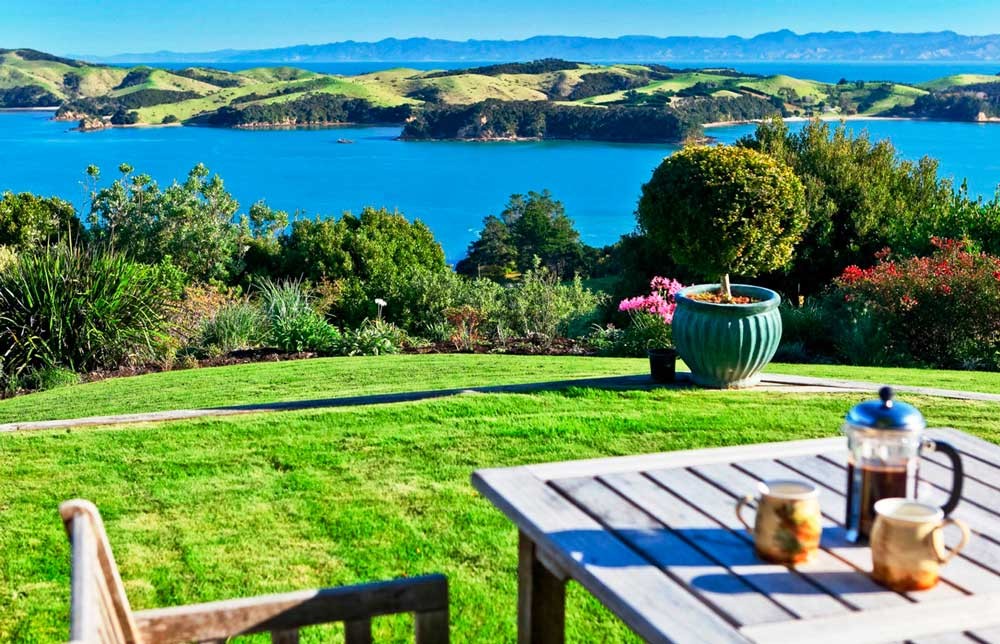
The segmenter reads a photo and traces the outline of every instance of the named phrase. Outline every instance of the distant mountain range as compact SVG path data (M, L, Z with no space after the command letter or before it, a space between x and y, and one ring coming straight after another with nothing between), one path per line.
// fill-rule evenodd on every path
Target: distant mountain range
M1000 61L1000 35L968 36L948 31L927 33L860 32L832 32L797 34L786 29L751 37L625 36L614 38L600 38L561 36L538 36L522 40L476 40L458 41L424 38L386 39L375 42L348 41L317 45L299 45L273 49L239 50L230 49L204 52L174 52L130 53L101 57L78 55L74 57L96 62L124 62L147 63L177 62L240 63L244 62L293 63L311 62L496 61L530 60L553 57L584 61L880 61L884 62L959 61Z

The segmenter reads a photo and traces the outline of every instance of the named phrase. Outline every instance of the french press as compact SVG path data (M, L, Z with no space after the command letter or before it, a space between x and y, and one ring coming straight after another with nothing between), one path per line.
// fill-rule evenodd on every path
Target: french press
M917 495L919 461L922 453L937 451L946 455L951 462L953 474L950 496L942 508L946 516L957 506L962 492L963 470L961 458L957 450L946 442L925 437L926 422L922 414L912 405L894 400L891 387L882 387L879 392L880 399L863 402L855 406L848 412L842 431L847 436L849 453L847 482L846 533L848 540L857 543L866 543L875 519L874 504L881 499L896 497L915 499Z

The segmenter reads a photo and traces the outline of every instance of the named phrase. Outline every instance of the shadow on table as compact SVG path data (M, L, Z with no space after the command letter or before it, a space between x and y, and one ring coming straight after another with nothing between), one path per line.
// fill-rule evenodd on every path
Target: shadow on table
M613 532L601 530L573 530L550 533L548 537L578 562L588 566L621 568L653 565L679 573L678 568L726 568L726 572L712 572L692 577L683 573L684 583L705 592L727 594L756 593L763 589L778 589L785 594L829 594L831 589L847 592L884 592L884 590L859 570L832 571L816 569L808 563L793 567L763 561L755 554L750 537L744 532L721 527L683 528L676 530L663 527L647 529L621 529ZM842 527L829 527L824 530L822 545L826 547L861 547L846 543Z

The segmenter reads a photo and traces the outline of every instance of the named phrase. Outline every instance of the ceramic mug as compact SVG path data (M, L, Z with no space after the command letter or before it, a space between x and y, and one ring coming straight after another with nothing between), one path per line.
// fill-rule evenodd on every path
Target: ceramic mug
M806 562L818 548L821 534L821 516L817 487L809 482L790 480L773 480L761 482L758 486L757 510L753 528L742 516L743 507L756 500L749 495L739 500L736 506L737 517L750 533L754 540L755 549L759 557L770 562L786 564Z
M970 534L966 525L957 519L945 518L942 509L936 506L901 498L887 498L875 503L874 508L876 515L870 538L873 566L872 577L884 586L899 592L931 588L937 583L940 566L946 563L960 551L968 542ZM943 542L943 529L949 525L955 525L961 532L961 542L951 550L946 549Z

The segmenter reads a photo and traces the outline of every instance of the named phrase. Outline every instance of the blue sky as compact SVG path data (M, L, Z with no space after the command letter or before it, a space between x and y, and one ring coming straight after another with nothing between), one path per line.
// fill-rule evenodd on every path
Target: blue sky
M786 27L798 32L837 30L933 31L948 29L967 34L1000 33L1000 3L996 0L911 0L907 2L876 0L827 0L820 2L781 0L299 0L292 2L249 0L163 0L154 4L137 0L0 0L0 47L31 47L56 53L103 54L162 50L199 51L228 48L253 49L297 44L419 36L455 39L514 39L541 34L615 36L627 34L724 36L732 34L746 36Z

